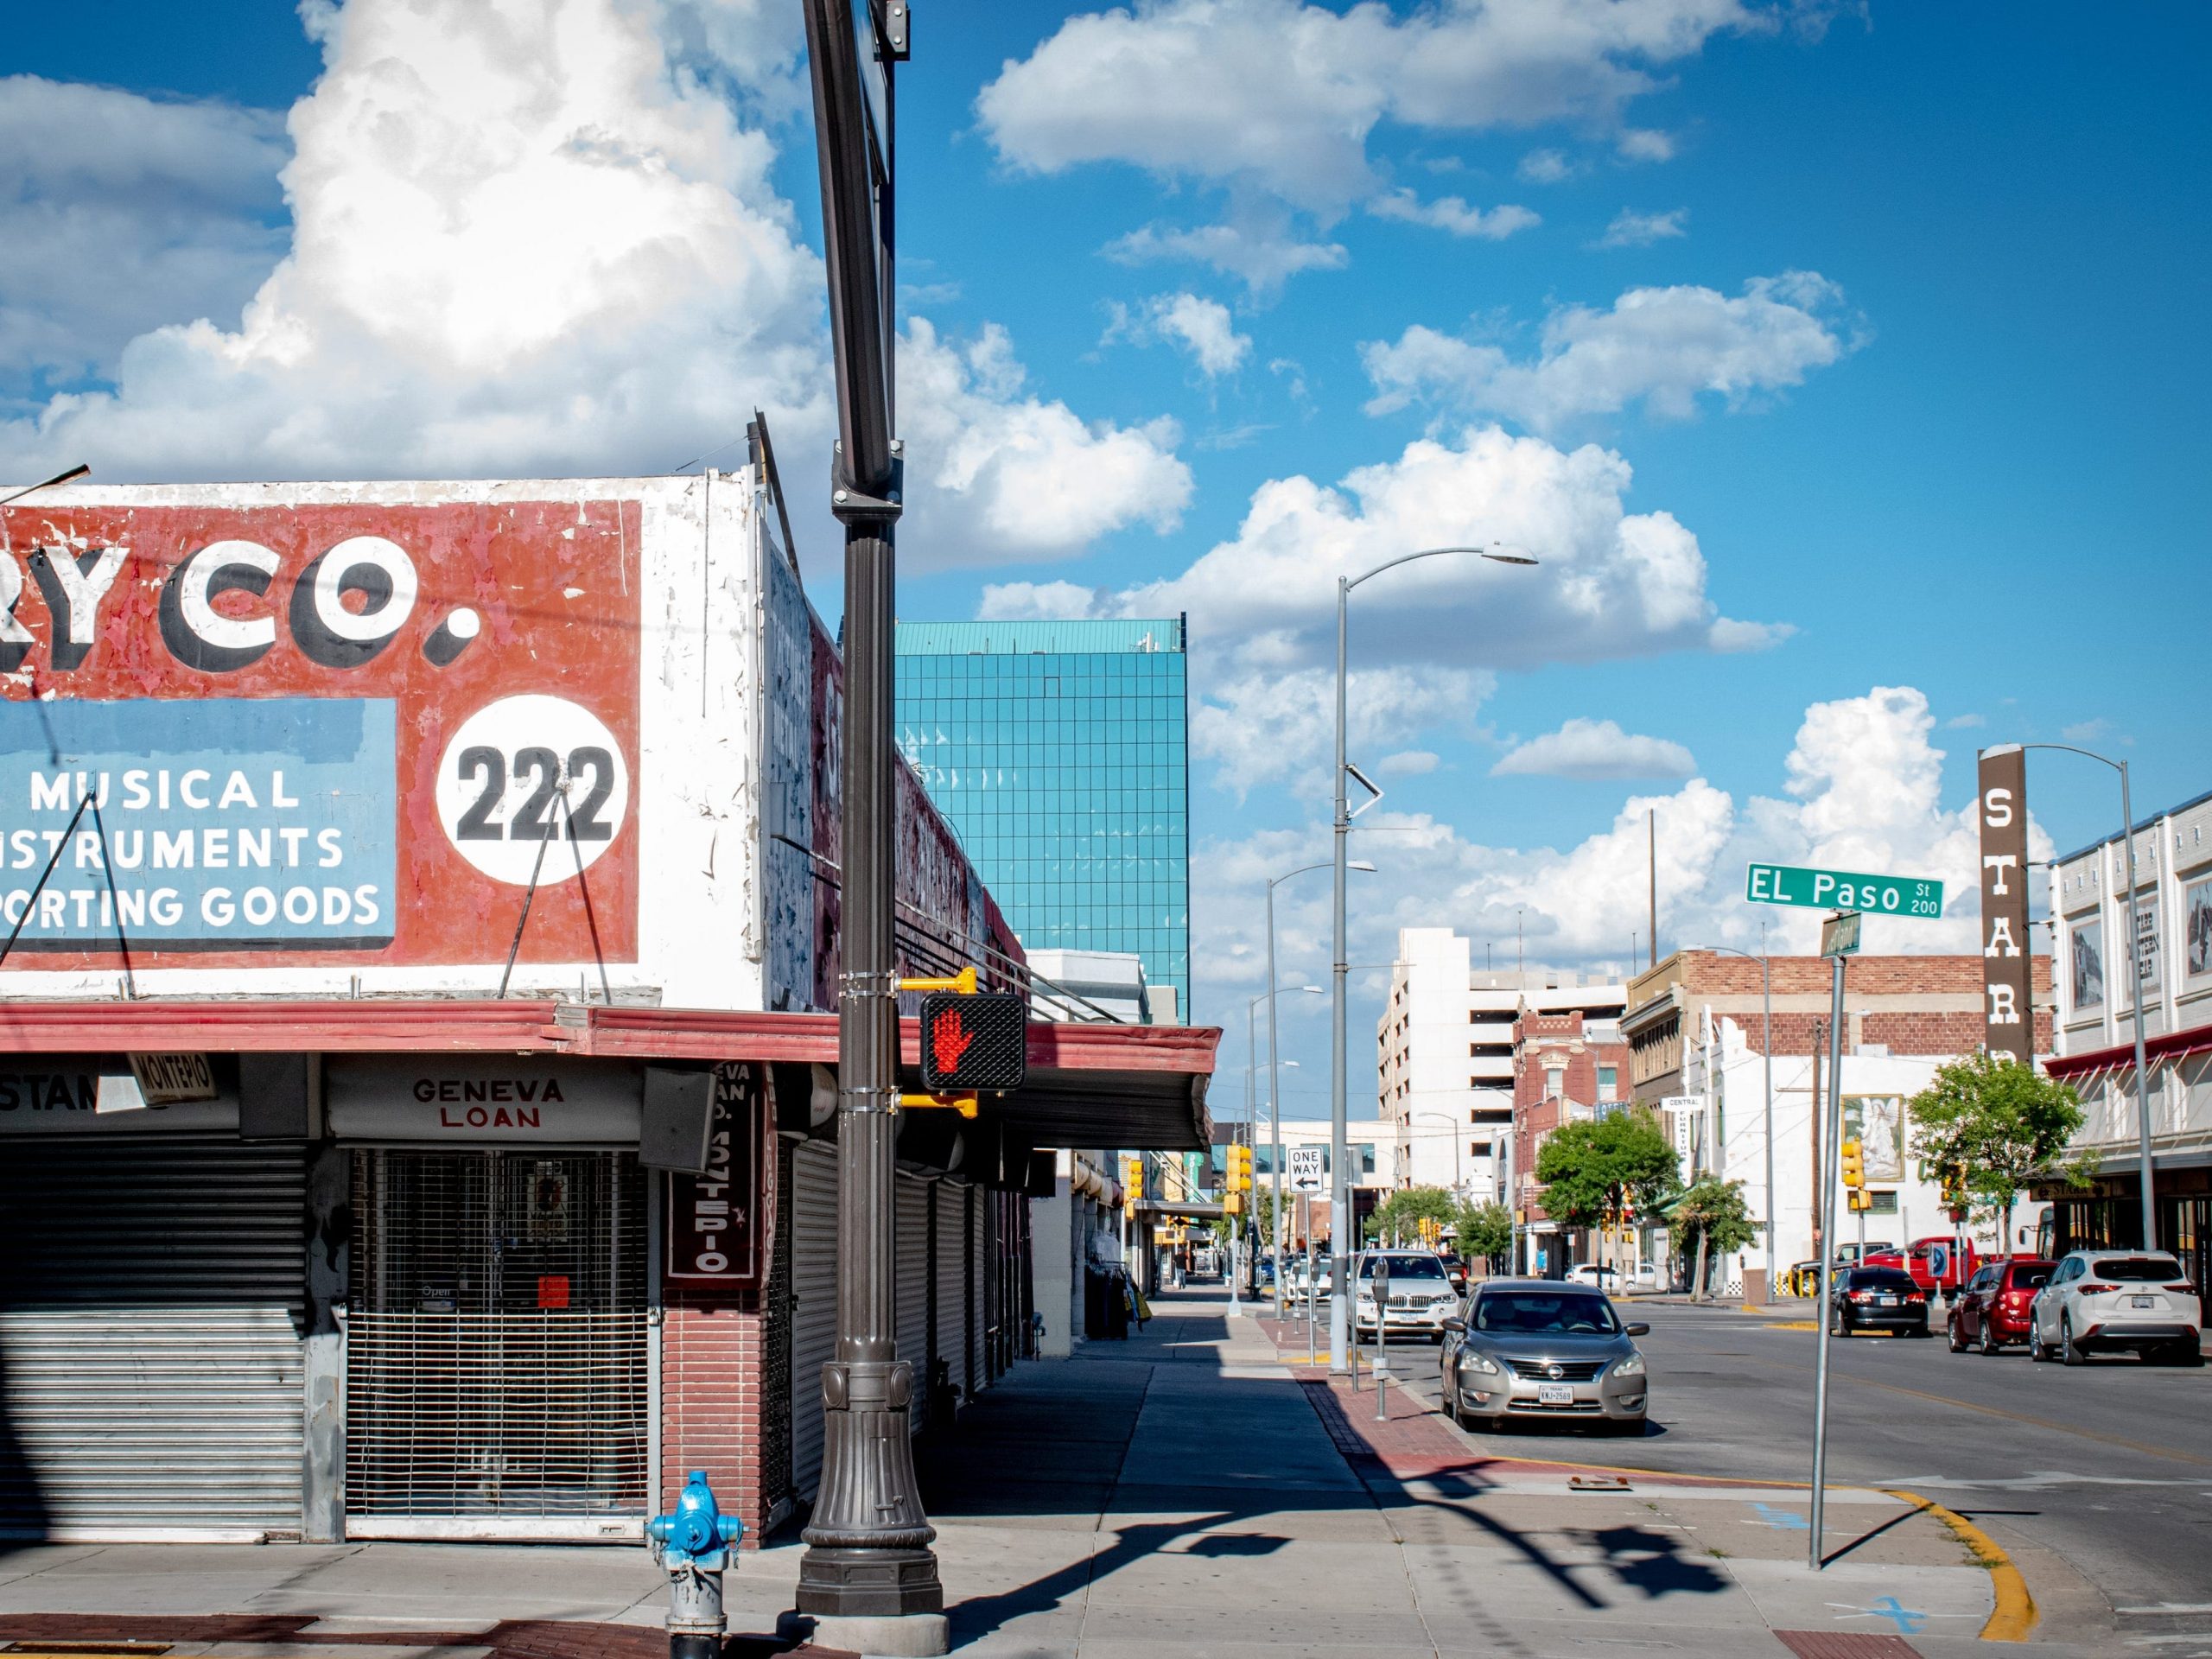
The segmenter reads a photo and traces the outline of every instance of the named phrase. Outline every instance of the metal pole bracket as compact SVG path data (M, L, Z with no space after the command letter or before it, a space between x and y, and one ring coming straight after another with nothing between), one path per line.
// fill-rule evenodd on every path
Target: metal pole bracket
M904 457L893 456L887 486L882 496L869 493L851 478L841 446L834 452L832 466L832 515L844 524L887 526L896 522L903 512Z

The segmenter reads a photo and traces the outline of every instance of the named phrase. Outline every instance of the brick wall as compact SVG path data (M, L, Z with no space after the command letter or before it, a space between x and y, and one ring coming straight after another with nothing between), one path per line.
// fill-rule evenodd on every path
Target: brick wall
M776 1139L771 1117L766 1134L773 1174L760 1197L772 1206L763 1228L770 1246L766 1283L760 1289L668 1286L664 1290L662 1333L662 1452L658 1513L669 1510L691 1470L704 1469L721 1505L744 1520L744 1548L756 1548L787 1510L791 1486L789 1263L791 1150Z
M758 1545L766 1521L762 1460L764 1404L768 1387L763 1359L767 1323L759 1307L759 1293L679 1290L671 1287L666 1295L663 1327L663 1451L659 1511L668 1510L690 1470L703 1468L721 1506L744 1519L747 1548Z

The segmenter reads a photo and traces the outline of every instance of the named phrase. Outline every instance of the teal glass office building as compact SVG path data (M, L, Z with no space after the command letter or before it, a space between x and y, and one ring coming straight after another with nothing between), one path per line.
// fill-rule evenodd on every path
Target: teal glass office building
M1150 984L1174 988L1179 1020L1190 1019L1186 671L1185 620L899 623L896 635L898 740L1026 948L1136 952Z

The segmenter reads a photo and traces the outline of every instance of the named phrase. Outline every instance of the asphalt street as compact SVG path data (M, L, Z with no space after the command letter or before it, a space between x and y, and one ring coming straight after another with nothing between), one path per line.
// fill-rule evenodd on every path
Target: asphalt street
M2019 1349L1995 1357L1949 1353L1941 1334L1924 1339L1859 1336L1832 1344L1829 1478L1833 1483L1908 1488L1971 1517L2000 1540L2023 1538L2061 1555L2107 1597L2121 1623L2167 1652L2190 1650L2185 1637L2212 1630L2212 1372L2149 1366L2122 1357L2075 1369L2030 1362ZM1539 1426L1467 1438L1508 1456L1548 1455L1656 1471L1803 1482L1809 1478L1811 1408L1817 1335L1734 1310L1623 1304L1624 1317L1649 1321L1652 1425L1640 1440ZM1393 1344L1392 1372L1433 1404L1437 1398L1437 1351L1424 1344Z

